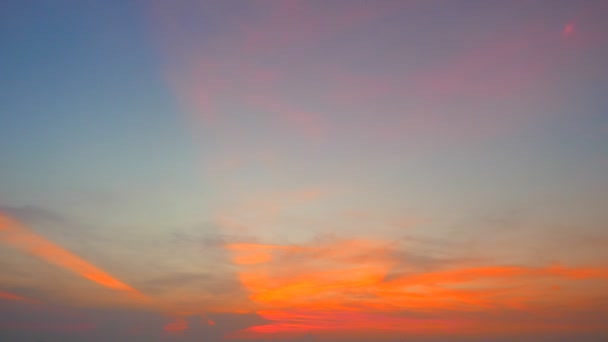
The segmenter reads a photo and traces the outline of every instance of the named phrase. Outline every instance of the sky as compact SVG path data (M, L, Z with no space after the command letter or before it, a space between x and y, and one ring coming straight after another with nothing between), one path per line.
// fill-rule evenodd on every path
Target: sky
M608 340L608 101L608 2L585 0L373 0L87 0L5 0L0 2L0 340L13 342L104 341L376 341L385 342Z

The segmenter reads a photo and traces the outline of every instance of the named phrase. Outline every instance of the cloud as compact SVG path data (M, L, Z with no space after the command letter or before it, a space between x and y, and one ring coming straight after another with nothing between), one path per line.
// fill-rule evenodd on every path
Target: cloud
M166 73L176 96L188 110L203 121L205 127L213 127L227 135L237 137L248 131L246 127L236 124L234 109L241 106L256 114L256 122L263 123L264 128L272 128L271 133L298 133L310 140L317 140L331 132L330 124L324 119L325 114L316 110L311 105L301 101L295 101L284 89L301 78L294 71L297 67L293 63L302 64L303 60L299 56L312 49L319 49L342 36L407 7L398 2L386 2L381 6L357 2L344 6L336 3L331 5L305 1L288 1L277 3L262 1L251 1L241 7L247 11L236 11L222 3L202 4L187 2L179 4L157 3L150 8L153 30L158 38L163 54L169 61ZM191 22L199 22L201 15L210 26L218 26L218 33L201 43L200 36L192 31ZM211 13L229 13L235 24L229 31L221 29L215 18L207 15ZM289 55L290 62L286 63L285 54Z
M133 295L141 299L146 298L143 294L104 271L39 235L31 231L17 221L4 214L0 213L0 241L8 245L47 261L49 263L68 269L84 278L110 289L128 293Z
M241 283L250 292L250 299L258 304L260 315L271 323L252 327L241 333L243 337L270 334L301 334L307 331L333 332L338 331L406 331L418 334L426 334L437 330L458 333L508 331L523 322L488 318L492 315L512 311L533 313L541 323L525 326L526 331L549 331L556 327L542 317L556 308L567 307L574 312L601 310L601 305L596 301L603 296L602 290L608 281L608 268L596 267L570 267L559 265L540 267L496 265L467 266L474 261L470 259L464 264L448 260L442 264L438 261L435 268L409 267L409 272L398 274L393 273L395 269L408 269L405 264L418 262L410 259L396 242L365 239L315 239L308 244L276 245L254 243L225 245L234 256L234 263L238 266ZM573 331L588 328L599 329L595 324L573 323L567 326ZM577 291L581 285L589 288L584 294ZM486 318L469 315L478 312L487 314Z

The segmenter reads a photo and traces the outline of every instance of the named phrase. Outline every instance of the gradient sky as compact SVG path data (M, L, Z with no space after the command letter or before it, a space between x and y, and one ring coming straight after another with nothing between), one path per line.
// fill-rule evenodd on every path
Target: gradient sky
M608 1L410 0L206 0L148 1L4 0L0 2L0 341L15 341L325 341L604 341L608 339L608 65Z

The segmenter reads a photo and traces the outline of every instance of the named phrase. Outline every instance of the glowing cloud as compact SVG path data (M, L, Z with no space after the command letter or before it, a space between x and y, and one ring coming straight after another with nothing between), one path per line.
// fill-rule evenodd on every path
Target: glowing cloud
M142 297L144 296L138 291L76 255L68 251L39 235L31 231L12 218L0 213L0 242L21 250L37 257L47 262L67 269L79 275L84 278L110 289L114 290L127 292Z
M598 296L608 277L608 269L599 267L567 267L559 265L544 267L502 266L464 267L439 271L406 274L401 276L389 275L393 268L404 262L395 258L396 245L387 242L366 240L332 240L310 245L231 244L225 247L235 255L234 261L241 269L239 276L243 285L251 292L250 298L264 308L257 313L272 323L253 327L242 332L245 337L258 334L290 334L311 331L365 331L380 330L397 332L426 333L433 331L507 331L511 323L492 324L463 318L456 321L441 316L448 312L500 312L507 310L547 312L556 307L580 308L591 305L589 301ZM417 319L399 314L405 311L440 315L440 319ZM585 295L568 290L584 283L591 288ZM527 327L529 331L545 329L539 325Z

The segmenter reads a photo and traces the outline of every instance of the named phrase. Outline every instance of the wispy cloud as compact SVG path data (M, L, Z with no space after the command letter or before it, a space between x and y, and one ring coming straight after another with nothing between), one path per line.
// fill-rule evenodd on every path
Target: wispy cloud
M108 273L81 258L28 229L17 221L4 214L0 213L0 241L10 246L18 249L42 259L47 262L67 269L90 281L111 289L131 294L141 298L145 298L145 296L135 289L114 277Z

